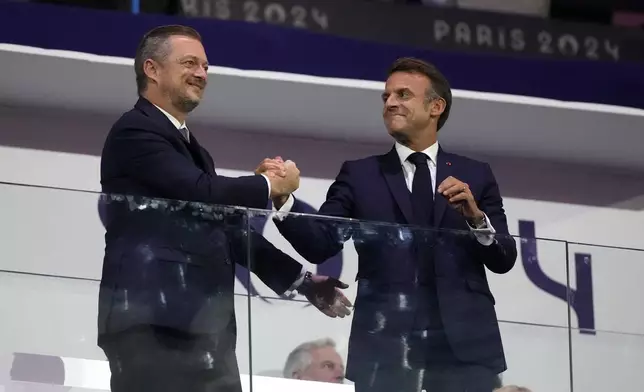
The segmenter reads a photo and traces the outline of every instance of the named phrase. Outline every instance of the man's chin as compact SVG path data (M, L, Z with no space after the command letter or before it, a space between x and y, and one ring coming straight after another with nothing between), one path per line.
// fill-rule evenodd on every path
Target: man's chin
M401 129L393 129L389 128L388 131L389 133L395 140L404 145L409 141L409 136Z
M184 113L188 113L194 110L200 103L200 99L190 98L186 98L188 99L183 99L179 102L179 106Z

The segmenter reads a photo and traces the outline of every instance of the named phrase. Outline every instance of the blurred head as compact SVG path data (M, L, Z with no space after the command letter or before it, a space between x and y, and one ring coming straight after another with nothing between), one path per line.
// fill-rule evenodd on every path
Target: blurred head
M344 379L344 367L342 359L335 349L335 342L330 339L322 339L316 341L304 343L295 348L289 355L286 362L283 373L285 378L334 383L342 383Z
M141 41L138 47L135 58L135 69L138 91L139 95L161 99L171 105L178 111L182 113L188 113L197 107L202 98L207 82L207 75L208 63L199 33L191 27L176 25L158 27L148 32Z
M383 110L384 123L392 137L401 142L420 137L427 137L430 132L435 139L437 131L446 123L451 108L452 98L450 86L447 80L434 65L415 58L402 58L395 61L389 70L387 79L382 97L384 105Z

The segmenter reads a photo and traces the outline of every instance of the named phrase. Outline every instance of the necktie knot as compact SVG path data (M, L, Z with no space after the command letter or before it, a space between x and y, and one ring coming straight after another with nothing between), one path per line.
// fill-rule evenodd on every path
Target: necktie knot
M182 134L186 141L190 142L190 137L188 129L184 127L180 128L179 129L180 133Z
M408 158L408 162L409 161L418 167L420 165L428 166L428 157L425 153L421 152L414 152L416 153L412 153Z

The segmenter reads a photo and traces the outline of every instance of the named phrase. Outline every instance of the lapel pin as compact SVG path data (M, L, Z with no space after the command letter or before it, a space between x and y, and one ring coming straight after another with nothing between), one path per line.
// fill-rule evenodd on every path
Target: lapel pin
M447 167L448 166L451 166L453 164L450 162L446 162Z

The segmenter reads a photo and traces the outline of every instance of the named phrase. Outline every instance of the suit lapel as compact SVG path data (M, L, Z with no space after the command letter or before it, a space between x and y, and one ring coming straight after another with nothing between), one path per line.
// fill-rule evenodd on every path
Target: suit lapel
M453 175L456 163L453 155L446 152L441 148L439 146L439 151L437 156L436 179L436 188L448 177ZM435 194L434 211L434 227L439 227L448 205L447 199L443 196L439 194Z
M409 223L413 222L412 207L410 197L410 193L406 185L401 163L395 148L394 148L388 153L380 157L380 166L389 188L398 206L401 210L407 222Z
M179 152L191 159L195 164L207 172L214 173L214 168L209 164L210 160L205 156L206 152L203 150L192 132L190 132L190 138L191 142L187 143L184 138L171 121L155 106L145 98L140 97L135 106L138 109L142 111L149 117L153 119L175 142L173 143Z
M202 148L197 139L191 131L190 133L190 149L193 149L193 155L196 160L198 157L198 162L195 163L208 173L213 174L214 172L214 166L210 165L210 161L206 155L208 153Z

